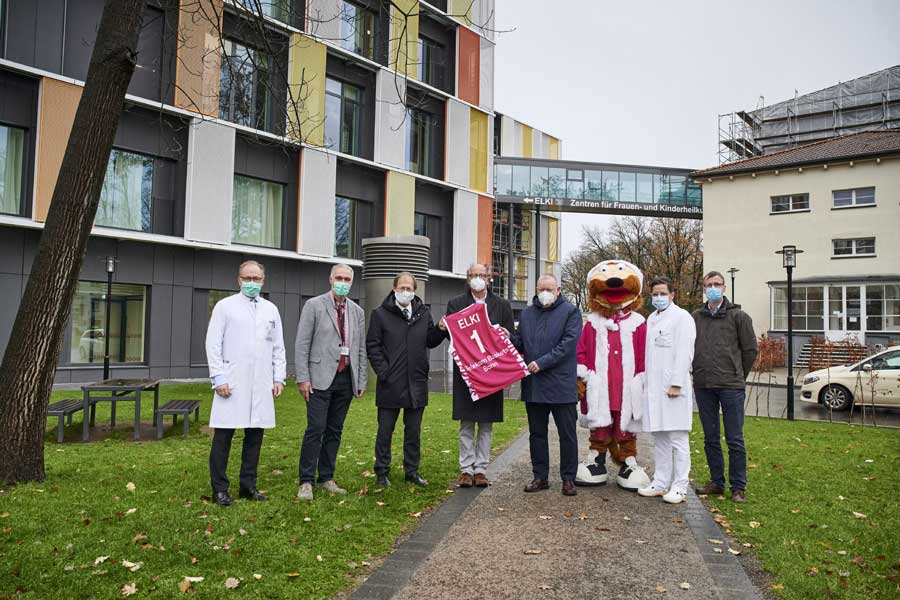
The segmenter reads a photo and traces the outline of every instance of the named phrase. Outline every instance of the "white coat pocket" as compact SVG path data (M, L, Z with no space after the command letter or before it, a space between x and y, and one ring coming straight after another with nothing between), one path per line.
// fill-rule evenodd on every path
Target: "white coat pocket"
M658 331L654 337L654 345L658 347L671 348L674 344L674 335L670 332Z

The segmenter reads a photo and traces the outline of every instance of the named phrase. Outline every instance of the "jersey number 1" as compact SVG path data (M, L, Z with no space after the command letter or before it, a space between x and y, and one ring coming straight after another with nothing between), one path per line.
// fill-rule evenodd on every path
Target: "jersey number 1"
M473 330L472 334L470 337L470 339L474 340L482 354L486 354L486 350L483 344L477 331Z

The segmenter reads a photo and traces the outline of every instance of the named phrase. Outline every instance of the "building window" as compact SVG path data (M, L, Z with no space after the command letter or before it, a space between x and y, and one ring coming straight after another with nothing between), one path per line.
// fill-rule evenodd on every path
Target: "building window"
M808 194L794 194L790 195L773 196L770 198L771 204L770 214L801 211L808 211L810 207Z
M207 323L211 318L212 313L216 304L220 301L235 294L235 291L217 290L208 290L207 311Z
M282 220L285 185L239 175L234 175L234 182L232 225L232 243L275 248L281 248L282 238Z
M336 257L347 258L356 258L356 245L358 213L357 201L349 198L337 196L335 203L335 246L334 253Z
M581 199L583 196L583 170L570 170L567 171L566 193L564 197L572 199Z
M219 113L220 118L239 124L267 131L270 122L269 107L269 57L264 53L228 39L222 40L223 52L220 80Z
M103 364L106 340L109 336L110 361L114 363L144 363L146 286L113 284L110 300L110 331L106 332L106 283L80 281L77 286L71 310L72 327L70 349L70 361L74 364Z
M824 331L824 299L822 286L801 287L793 287L792 318L794 331ZM773 301L772 330L787 330L787 292L784 286L773 287Z
M833 191L833 208L844 208L875 205L875 187L868 187L854 189Z
M152 200L153 158L113 148L109 159L94 225L148 232L152 231Z
M636 191L636 201L644 203L653 203L653 175L648 173L637 173L636 176L637 180Z
M0 125L0 213L19 215L22 211L22 191L25 130Z
M350 2L344 1L341 12L341 38L338 44L345 49L372 60L374 59L375 36L375 27L376 19L373 12Z
M861 256L875 256L875 237L868 238L846 239L837 239L832 241L833 247L833 253L832 258L839 258Z
M348 154L359 155L362 106L362 90L356 86L328 78L326 82L325 115L325 145L333 149Z
M866 330L871 331L900 331L900 284L888 284L884 285L866 285Z
M445 51L443 45L426 37L419 37L418 54L417 75L419 80L434 87L441 88L444 82L444 73Z
M437 120L431 113L417 108L413 108L408 111L407 139L407 170L423 175L432 176L432 152L433 146L437 141Z
M423 213L416 212L414 215L414 235L429 237L428 216Z

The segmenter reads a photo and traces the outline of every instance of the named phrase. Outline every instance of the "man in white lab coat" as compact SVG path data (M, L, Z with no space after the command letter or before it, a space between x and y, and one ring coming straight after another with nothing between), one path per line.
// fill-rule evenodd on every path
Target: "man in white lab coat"
M280 396L284 388L286 365L281 317L276 306L259 295L265 279L264 267L255 261L246 261L239 266L238 282L241 292L218 301L212 311L206 339L206 351L210 376L215 393L209 423L214 430L209 462L211 483L215 502L222 507L234 503L228 492L229 481L226 472L234 429L244 428L239 497L263 502L266 498L256 488L257 469L264 429L275 427L274 397Z
M693 390L691 372L696 333L693 317L688 312L674 304L674 293L670 279L658 276L651 281L651 298L656 311L647 318L644 406L642 422L643 430L653 432L656 468L651 485L638 490L638 494L645 497L662 496L666 502L677 504L685 499L689 482L690 461L689 434L692 424Z

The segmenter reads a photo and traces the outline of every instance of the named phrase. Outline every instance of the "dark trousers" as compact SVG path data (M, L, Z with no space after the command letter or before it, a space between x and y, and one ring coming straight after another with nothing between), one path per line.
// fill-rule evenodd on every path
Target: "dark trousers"
M389 472L391 460L391 449L393 432L401 410L403 411L404 434L403 452L404 456L404 470L407 477L418 473L420 458L420 443L421 425L425 407L413 408L384 408L378 407L377 412L378 427L376 439L374 471L379 475L385 475Z
M214 493L229 491L229 481L227 475L227 468L232 441L236 429L215 428L213 436L209 460L211 486ZM257 471L264 430L260 428L244 428L244 433L239 480L241 489L256 489Z
M526 406L529 428L530 455L535 479L547 480L549 476L549 459L548 426L550 413L552 415L558 431L560 451L560 476L563 481L574 481L577 472L578 446L576 431L577 415L577 403L558 404L526 402Z
M712 483L725 488L724 467L724 459L720 439L721 439L719 413L720 406L724 425L726 442L729 450L729 481L731 490L746 490L746 454L743 436L745 389L697 388L695 392L699 414L704 434L704 446Z
M332 480L334 476L335 464L340 444L344 422L353 397L353 389L350 368L336 374L331 386L326 390L313 390L307 403L307 425L301 448L299 464L299 483L313 483L318 472L318 483Z

